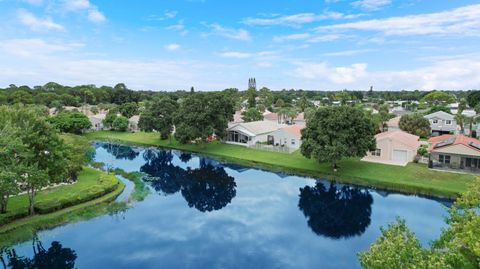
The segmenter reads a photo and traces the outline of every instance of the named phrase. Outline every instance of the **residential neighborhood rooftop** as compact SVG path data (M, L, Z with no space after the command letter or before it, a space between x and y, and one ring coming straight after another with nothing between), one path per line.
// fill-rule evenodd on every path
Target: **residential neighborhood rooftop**
M434 149L442 148L455 145L463 145L469 148L477 151L480 152L480 140L473 138L460 134L456 135L443 135L435 137L433 137L428 140L429 146L429 151L436 150Z

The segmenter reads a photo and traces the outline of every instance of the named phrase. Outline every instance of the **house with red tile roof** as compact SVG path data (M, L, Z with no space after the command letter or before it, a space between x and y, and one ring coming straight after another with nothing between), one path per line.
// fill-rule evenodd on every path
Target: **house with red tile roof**
M429 166L431 168L449 170L454 170L466 172L480 172L480 140L459 134L460 135L444 135L433 137L428 140L430 153Z
M299 124L292 125L286 126L277 130L273 132L268 136L272 137L268 141L273 141L273 145L276 146L287 147L291 149L296 150L300 148L301 142L301 130L306 126Z
M365 161L386 164L404 166L413 161L417 153L417 151L420 146L419 137L399 130L389 131L377 134L375 137L376 141L376 150L370 152L361 160Z

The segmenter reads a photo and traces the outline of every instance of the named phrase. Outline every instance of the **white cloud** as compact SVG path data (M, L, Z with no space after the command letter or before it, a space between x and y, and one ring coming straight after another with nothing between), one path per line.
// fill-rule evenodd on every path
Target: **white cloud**
M32 5L39 5L43 4L43 0L23 0L23 1Z
M96 23L101 23L106 21L106 18L104 14L100 11L99 10L97 6L93 4L88 0L63 0L63 7L66 11L79 12L86 10L87 12L87 17L91 22Z
M307 39L311 37L311 34L307 33L300 33L296 34L286 35L279 36L275 36L273 37L273 41L278 42L288 41L297 40L303 40Z
M54 22L51 18L38 18L33 14L23 9L21 9L17 11L17 16L21 23L27 26L31 29L35 31L48 30L63 30L63 26L59 24Z
M250 58L255 54L243 52L231 51L226 51L228 52L223 52L219 54L221 57L230 58L242 59L249 58Z
M71 51L84 46L83 44L79 43L50 43L41 39L33 38L31 39L19 39L3 40L0 44L0 50L7 54L13 55L17 57L29 58L32 57L44 57L56 53L62 52Z
M316 43L333 41L338 39L342 37L341 36L337 34L315 34L315 35L308 33L298 33L300 34L295 34L279 36L275 36L273 37L273 41L277 42L292 41L304 40L310 43Z
M377 89L394 90L428 90L439 89L464 90L477 89L480 84L480 61L477 59L468 59L457 59L434 62L429 65L423 67L407 70L385 71L368 71L366 63L359 63L348 66L343 66L333 67L324 62L320 63L304 62L299 62L295 63L296 67L293 72L294 77L301 79L304 87L317 88L341 89L345 88L354 89L365 89L370 85L374 85Z
M279 15L268 18L247 18L243 20L243 23L250 25L256 25L267 26L276 25L297 26L318 21L322 20L331 19L350 19L355 18L362 15L358 14L354 14L346 15L342 13L338 12L333 12L327 11L321 14L309 13L301 13L290 15L281 16Z
M380 32L386 35L419 35L434 34L445 35L449 34L466 35L480 35L480 5L470 5L447 11L442 12L389 18L383 19L366 20L349 23L336 24L327 26L322 26L317 28L318 31L339 30L356 30Z
M63 0L64 6L66 10L75 11L81 10L88 9L92 7L92 5L89 0Z
M334 52L326 53L322 54L322 56L336 57L337 56L350 56L364 53L373 51L370 49L360 49L356 50L347 50Z
M164 47L166 50L171 51L175 51L180 49L182 47L178 44L172 43L173 44L169 44Z
M150 15L147 19L147 20L152 21L162 21L175 18L177 16L178 12L178 11L165 10L163 14L159 16L160 15Z
M91 21L95 23L100 23L106 21L106 19L103 13L102 13L95 8L93 8L88 11L88 19Z
M230 67L217 64L193 61L170 61L159 59L154 59L143 61L119 59L109 59L89 58L82 55L76 50L81 44L50 43L39 39L29 40L0 40L0 85L8 85L12 83L31 86L44 84L50 81L54 81L66 85L94 84L99 85L114 85L119 82L124 82L130 87L136 89L167 90L188 89L193 84L197 90L205 90L224 89L235 83L229 78L220 76L226 70L233 73Z
M250 34L247 30L241 29L228 28L220 25L218 24L211 24L213 25L209 25L209 26L212 30L211 34L213 34L233 39L244 41L248 41L252 40L252 38Z
M179 20L177 24L171 25L166 27L165 29L173 31L176 31L180 33L180 35L184 36L184 35L188 34L188 31L185 26L183 20Z
M331 67L324 63L298 63L299 66L294 70L295 76L305 79L327 80L335 84L348 84L354 82L360 78L364 77L366 74L367 64L363 63L353 64L347 67Z
M352 6L366 10L372 11L380 9L391 4L391 0L360 0L352 3Z

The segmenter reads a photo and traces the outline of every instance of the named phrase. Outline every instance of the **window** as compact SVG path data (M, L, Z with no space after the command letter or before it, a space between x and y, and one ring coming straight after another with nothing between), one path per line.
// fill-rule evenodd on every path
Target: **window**
M439 155L439 162L442 163L446 164L450 164L451 156L447 155Z
M294 145L295 145L295 139L291 139L291 144Z
M377 149L375 150L370 152L371 155L373 156L377 156L377 157L381 156L381 149Z
M446 120L446 125L451 125L452 123L452 121L450 120Z
M437 124L439 122L437 121L439 120L436 119L432 120L433 125L434 124Z

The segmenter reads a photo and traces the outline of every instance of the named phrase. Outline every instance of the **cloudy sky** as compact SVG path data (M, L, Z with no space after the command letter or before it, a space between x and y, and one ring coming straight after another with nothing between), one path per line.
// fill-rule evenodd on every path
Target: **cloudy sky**
M140 1L84 0L0 0L0 88L13 83L19 85L40 85L52 81L68 85L88 84L111 85L121 82L134 89L168 90L187 89L194 85L197 90L220 90L231 87L246 89L249 77L256 77L258 86L265 86L276 90L287 88L317 90L368 89L370 85L384 90L480 89L480 5L478 1L452 0L246 0L239 1L211 0L144 0Z

